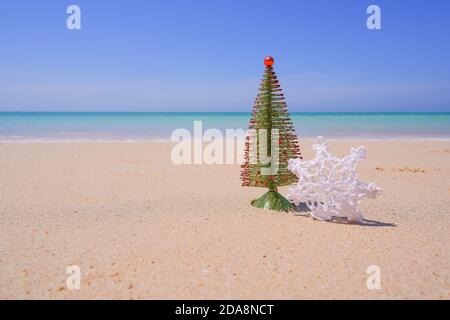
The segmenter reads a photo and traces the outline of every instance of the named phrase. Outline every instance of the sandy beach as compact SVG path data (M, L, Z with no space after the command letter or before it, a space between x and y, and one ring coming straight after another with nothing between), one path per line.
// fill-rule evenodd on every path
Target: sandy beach
M243 188L239 183L239 165L173 165L170 159L171 143L92 143L0 144L0 298L13 299L308 299L314 298L337 299L450 299L450 141L330 141L331 150L340 155L346 154L351 146L366 145L368 153L359 170L362 180L375 182L385 190L377 200L365 200L361 206L367 222L364 226L316 221L308 217L262 210L251 207L249 202L266 191L260 188ZM81 270L81 290L69 290L66 286L66 267L77 264ZM381 271L381 290L368 290L366 269L371 265L378 265ZM312 158L311 141L303 141L300 146L305 159Z

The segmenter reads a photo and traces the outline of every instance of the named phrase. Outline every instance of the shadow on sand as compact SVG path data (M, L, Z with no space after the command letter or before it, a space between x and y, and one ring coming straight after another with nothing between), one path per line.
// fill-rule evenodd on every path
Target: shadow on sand
M353 225L357 225L367 227L397 227L397 225L393 223L387 223L379 221L373 220L364 219L362 223L349 222L346 218L335 218L332 220L327 222L331 223L342 224ZM307 217L311 216L309 214L309 209L305 203L300 203L299 206L294 207L291 211L296 216Z

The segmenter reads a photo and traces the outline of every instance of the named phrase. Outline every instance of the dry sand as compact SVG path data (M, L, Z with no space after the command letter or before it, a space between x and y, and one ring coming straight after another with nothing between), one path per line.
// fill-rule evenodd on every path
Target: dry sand
M251 199L263 193L264 189L240 187L238 165L190 166L175 166L170 162L170 143L94 144L0 144L0 297L10 299L50 299L111 298L115 299L174 298L240 299L369 298L427 298L450 299L450 141L331 141L332 150L341 155L345 154L350 146L366 145L369 158L359 167L362 180L377 182L385 191L378 200L365 200L362 205L366 218L373 221L362 226L315 221L311 218L261 210L248 205ZM66 268L70 265L80 265L82 277L80 290L68 290L66 286ZM378 265L381 270L381 290L368 290L366 284L368 265ZM306 159L312 158L311 141L302 142L302 152Z

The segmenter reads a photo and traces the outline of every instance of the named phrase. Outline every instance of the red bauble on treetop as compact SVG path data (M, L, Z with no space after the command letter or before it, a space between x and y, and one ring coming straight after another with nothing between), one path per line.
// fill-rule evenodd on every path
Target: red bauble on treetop
M273 66L274 62L274 58L270 56L268 56L264 59L264 63L266 67L270 67Z

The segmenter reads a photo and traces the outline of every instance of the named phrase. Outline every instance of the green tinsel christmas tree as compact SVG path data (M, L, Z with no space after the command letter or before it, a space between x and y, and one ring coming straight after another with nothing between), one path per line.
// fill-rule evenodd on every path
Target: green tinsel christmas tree
M259 198L250 202L254 207L281 211L287 211L294 206L278 192L278 187L294 183L298 179L287 169L288 159L300 158L300 150L292 122L289 115L280 84L273 69L274 59L266 56L264 63L266 67L253 110L249 126L250 132L245 143L244 162L241 167L241 178L243 186L260 187L265 187L270 190Z

